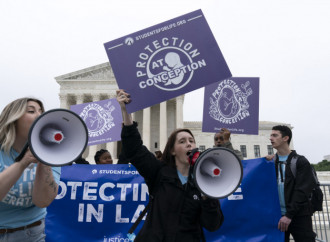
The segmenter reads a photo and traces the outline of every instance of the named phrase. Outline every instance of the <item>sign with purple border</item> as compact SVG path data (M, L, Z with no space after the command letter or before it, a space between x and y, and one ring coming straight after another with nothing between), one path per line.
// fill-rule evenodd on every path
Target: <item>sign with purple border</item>
M93 145L121 140L122 120L122 116L120 106L115 98L95 102L73 105L69 108L74 112L77 113L84 121L88 129L88 134L89 138L88 141L88 145Z
M119 87L129 93L133 102L127 105L127 111L131 113L162 102L232 76L226 62L201 10L197 10L192 12L112 41L105 43L104 46Z
M255 77L234 77L215 83L214 83L205 87L203 117L202 132L219 132L221 128L227 128L231 133L242 134L251 134L258 135L259 121L259 78Z

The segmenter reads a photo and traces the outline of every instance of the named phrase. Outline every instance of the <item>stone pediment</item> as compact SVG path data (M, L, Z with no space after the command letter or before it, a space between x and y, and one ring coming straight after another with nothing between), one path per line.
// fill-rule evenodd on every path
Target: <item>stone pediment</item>
M78 81L85 80L108 80L108 81L115 78L111 67L109 62L105 63L94 66L77 71L66 74L56 77L55 78L57 82L60 81L69 81L80 80Z

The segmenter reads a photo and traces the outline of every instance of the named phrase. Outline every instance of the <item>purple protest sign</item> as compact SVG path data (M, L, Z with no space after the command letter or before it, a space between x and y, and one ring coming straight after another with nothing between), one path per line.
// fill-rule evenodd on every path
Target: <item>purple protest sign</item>
M219 132L221 128L227 128L231 133L244 134L258 134L259 122L259 78L253 77L234 77L215 83L205 87L202 132Z
M122 126L122 116L120 106L116 99L106 99L108 100L96 101L98 102L85 103L71 106L70 109L74 112L78 114L84 121L88 129L88 134L89 138L88 141L88 145L93 145L121 140L121 135L120 137Z
M127 107L127 111L131 113L162 102L210 84L227 78L231 77L231 73L212 33L201 10L198 10L187 14L148 28L123 37L104 44L111 65L119 87L129 93L133 101Z

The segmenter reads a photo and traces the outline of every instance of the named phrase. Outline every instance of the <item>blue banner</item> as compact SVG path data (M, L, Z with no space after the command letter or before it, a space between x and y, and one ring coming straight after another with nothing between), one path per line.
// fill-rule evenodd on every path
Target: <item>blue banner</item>
M62 168L61 182L58 195L54 201L48 208L48 213L46 217L46 241L98 241L102 242L119 241L128 242L127 232L133 224L148 202L148 189L143 179L132 165L73 165ZM205 232L206 241L280 241L284 239L284 234L277 229L277 223L281 216L275 176L274 164L261 158L252 160L243 160L243 177L241 186L230 197L220 200L225 219L221 228L215 232ZM143 220L135 230L136 235L143 224Z

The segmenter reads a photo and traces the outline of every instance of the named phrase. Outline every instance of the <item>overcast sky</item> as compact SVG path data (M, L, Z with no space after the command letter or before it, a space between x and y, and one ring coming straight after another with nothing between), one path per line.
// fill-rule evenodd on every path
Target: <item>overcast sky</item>
M104 43L198 9L202 10L234 77L260 77L260 103L259 120L289 123L293 126L294 144L298 153L303 154L313 163L321 161L325 155L330 155L330 133L329 129L330 119L330 33L329 29L330 17L330 0L295 1L279 0L275 1L255 0L197 0L128 0L89 0L58 0L54 1L38 0L20 0L10 1L1 0L0 5L0 69L1 76L0 109L14 99L25 96L34 96L44 101L46 109L59 108L59 85L55 82L55 77L92 66L108 62L103 45ZM186 94L184 106L184 121L201 121L203 110L203 89Z

